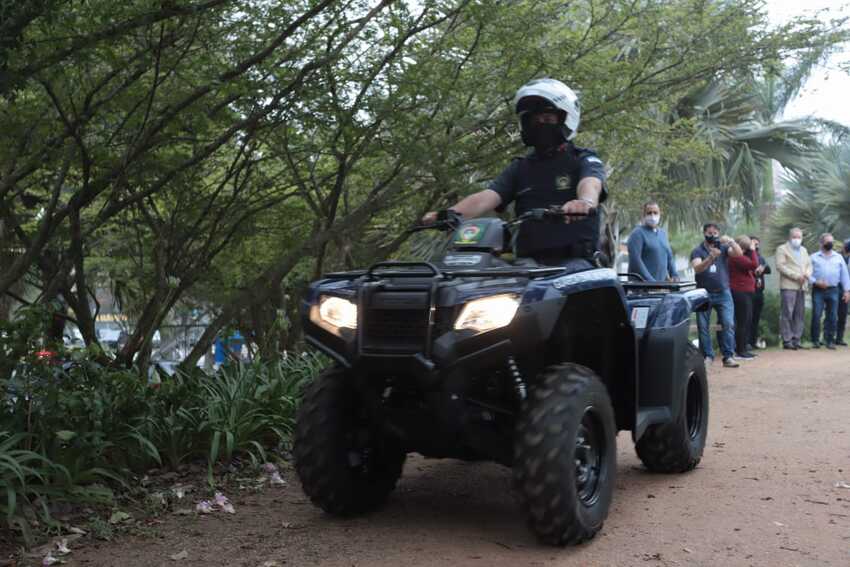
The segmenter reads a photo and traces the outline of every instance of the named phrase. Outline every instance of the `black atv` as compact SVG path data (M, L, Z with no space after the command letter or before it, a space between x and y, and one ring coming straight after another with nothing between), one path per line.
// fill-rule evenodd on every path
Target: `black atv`
M332 273L311 285L302 307L307 341L337 361L310 385L298 414L294 442L295 466L307 496L326 512L347 517L381 506L398 481L408 452L416 452L429 457L496 461L512 468L514 481L532 530L544 542L557 545L576 544L592 538L602 526L610 505L616 472L616 435L619 430L631 430L639 458L651 472L680 473L694 469L704 452L708 417L708 391L703 358L688 340L691 313L710 307L706 291L689 289L694 284L623 281L615 271L575 259L562 266L542 266L529 259L508 260L515 230L520 222L564 221L560 210L537 209L507 223L493 217L462 222L445 212L432 228L452 230L449 251L433 262L380 262L363 271Z

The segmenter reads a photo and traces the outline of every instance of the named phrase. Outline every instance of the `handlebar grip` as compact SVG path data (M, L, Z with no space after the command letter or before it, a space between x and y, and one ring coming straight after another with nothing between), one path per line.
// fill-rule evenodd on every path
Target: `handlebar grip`
M598 208L594 207L590 208L586 213L566 213L559 207L553 207L544 210L543 216L557 217L560 218L566 217L583 218L598 216Z

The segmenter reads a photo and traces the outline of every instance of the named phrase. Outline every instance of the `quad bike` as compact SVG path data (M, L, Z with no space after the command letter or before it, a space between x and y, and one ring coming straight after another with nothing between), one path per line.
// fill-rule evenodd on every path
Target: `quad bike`
M688 339L691 313L710 307L706 292L688 283L652 283L624 280L611 269L597 267L585 260L571 260L560 266L542 266L530 259L509 259L516 228L522 222L564 221L562 211L536 208L509 222L488 218L463 221L448 211L431 228L451 231L451 245L443 256L429 262L379 262L365 270L327 274L311 285L301 307L307 341L336 361L309 386L298 413L294 441L295 466L306 493L316 505L331 514L349 516L379 507L396 485L408 453L416 452L428 457L494 461L512 468L515 487L531 529L545 544L577 544L595 536L607 515L615 483L617 431L631 430L638 456L650 472L681 473L695 468L704 452L708 417L708 393L704 361Z

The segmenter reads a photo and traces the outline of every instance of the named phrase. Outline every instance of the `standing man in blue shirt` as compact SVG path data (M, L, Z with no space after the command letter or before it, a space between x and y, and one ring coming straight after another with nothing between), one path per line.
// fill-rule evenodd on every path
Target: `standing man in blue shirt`
M659 228L661 213L659 205L653 201L649 201L643 207L643 219L641 224L635 228L628 238L629 272L640 275L647 282L657 282L675 280L679 278L675 265L673 253L666 233L663 228Z
M716 310L722 330L720 334L720 346L723 356L723 367L736 368L740 366L734 357L734 305L730 290L727 263L728 257L741 256L743 252L738 244L728 236L721 236L718 225L710 222L703 225L704 241L692 251L690 258L694 270L697 287L707 290L712 307ZM699 334L699 345L708 365L714 361L714 353L710 333L710 322L711 310L697 313L697 322Z
M843 340L845 332L848 312L848 303L841 301L838 306L838 319L835 344L842 346L848 346L848 343ZM850 270L850 239L844 241L843 246L842 255L848 265L848 269ZM842 287L841 292L850 291Z
M843 300L846 304L850 299L850 274L843 256L833 251L834 241L833 235L826 233L820 236L821 250L811 256L813 271L810 282L813 286L812 292L813 310L811 326L811 337L814 348L820 348L820 321L825 309L826 313L824 325L824 336L827 348L833 350L838 312L838 302ZM844 290L849 290L840 294L839 285Z

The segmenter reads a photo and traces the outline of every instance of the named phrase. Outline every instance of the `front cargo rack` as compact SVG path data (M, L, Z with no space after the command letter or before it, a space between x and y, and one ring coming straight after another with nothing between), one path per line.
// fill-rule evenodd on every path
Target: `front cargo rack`
M564 267L508 268L498 268L475 270L450 270L442 269L429 262L380 262L373 265L368 269L340 272L331 272L324 275L324 279L353 279L363 277L374 279L378 277L387 278L418 278L439 277L447 279L458 278L518 277L537 278L556 275L565 271Z

